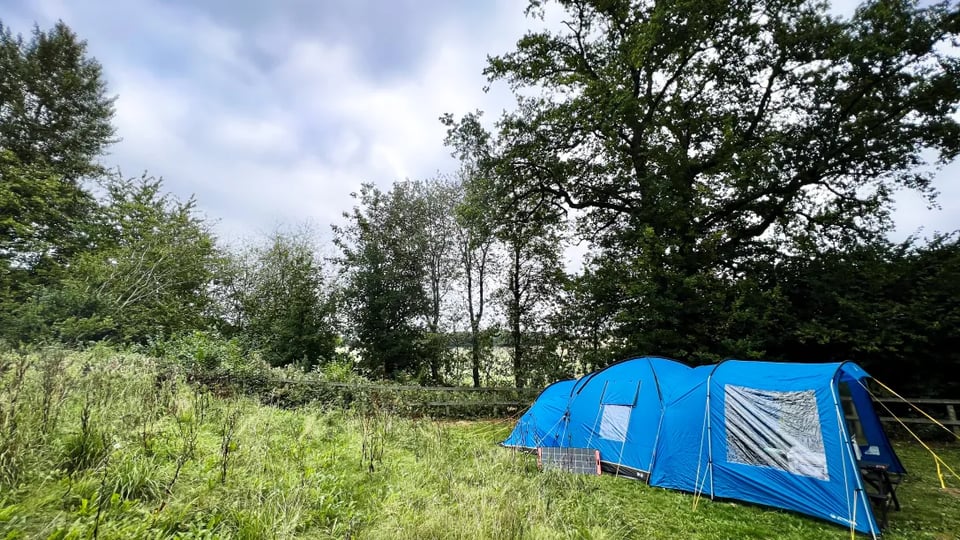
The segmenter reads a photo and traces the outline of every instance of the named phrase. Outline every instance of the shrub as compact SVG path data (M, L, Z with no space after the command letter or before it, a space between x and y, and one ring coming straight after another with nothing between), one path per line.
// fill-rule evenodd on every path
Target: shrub
M92 426L70 434L63 440L63 465L69 472L75 472L97 466L104 461L110 449L107 435L95 427Z
M148 349L149 354L159 357L175 360L189 372L217 370L222 367L237 369L246 363L242 354L242 349L236 339L226 339L215 332L196 330L177 334L166 340L160 340L152 341Z

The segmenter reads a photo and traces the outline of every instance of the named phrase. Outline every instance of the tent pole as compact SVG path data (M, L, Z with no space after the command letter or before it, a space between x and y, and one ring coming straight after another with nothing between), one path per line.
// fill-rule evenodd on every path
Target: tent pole
M588 439L586 447L589 448L592 442L592 439L597 429L597 423L599 422L600 418L603 408L603 400L609 381L605 381L598 403L597 414Z
M713 465L712 442L712 403L711 388L712 384L713 370L707 378L706 401L706 412L708 453L707 456L708 461L707 466L707 471L710 476L710 499L714 500L714 482Z
M837 394L837 374L830 385L837 421L838 434L841 438L841 448L845 450L841 452L841 464L844 476L844 482L848 505L849 519L852 536L855 530L858 501L858 494L863 494L863 501L869 513L871 511L868 501L865 496L865 491L853 448L854 443L848 432L844 411ZM851 495L847 476L848 467L844 460L845 456L854 475L855 486L852 495L853 501L852 508L849 501ZM877 540L877 532L874 527L876 520L868 516L868 522L873 539Z
M658 455L657 448L658 450L659 438L662 430L665 411L665 407L661 397L660 410L660 416L656 434L654 440L653 449L649 466L650 473L647 479L647 483L650 484Z

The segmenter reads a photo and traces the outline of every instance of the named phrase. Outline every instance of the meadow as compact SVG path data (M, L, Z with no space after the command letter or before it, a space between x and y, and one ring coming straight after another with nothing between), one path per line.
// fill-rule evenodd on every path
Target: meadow
M175 365L141 355L94 348L83 353L53 349L27 354L4 353L0 364L0 538L281 538L797 538L850 538L849 530L791 513L744 504L703 500L694 508L694 497L611 476L589 477L538 471L533 457L496 446L514 425L511 419L454 421L399 414L388 404L359 399L347 407L316 403L286 409L268 405L252 396L187 383L187 375ZM914 443L901 442L896 446L910 473L899 490L903 511L891 515L890 539L957 538L960 533L960 491L940 489L930 454ZM950 464L960 464L960 447L938 445L937 450Z

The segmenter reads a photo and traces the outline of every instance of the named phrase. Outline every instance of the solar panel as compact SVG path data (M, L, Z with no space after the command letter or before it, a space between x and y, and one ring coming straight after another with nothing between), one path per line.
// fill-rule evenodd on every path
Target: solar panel
M537 447L538 466L541 470L556 469L577 474L600 475L600 453L597 449L581 448Z

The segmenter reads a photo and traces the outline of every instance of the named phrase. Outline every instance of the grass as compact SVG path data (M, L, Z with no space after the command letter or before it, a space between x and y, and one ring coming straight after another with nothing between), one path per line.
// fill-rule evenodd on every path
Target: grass
M89 353L4 355L0 372L0 538L686 538L849 538L849 531L811 518L751 505L703 500L694 510L692 496L609 476L587 477L537 471L532 457L495 446L513 428L510 421L450 422L405 418L368 405L346 410L307 406L290 411L264 406L252 399L199 392L148 358L96 349ZM911 473L899 491L904 510L891 516L890 539L955 538L960 528L960 495L939 489L932 458L922 448L904 443L897 449ZM949 464L960 464L960 448L944 447L937 449Z

